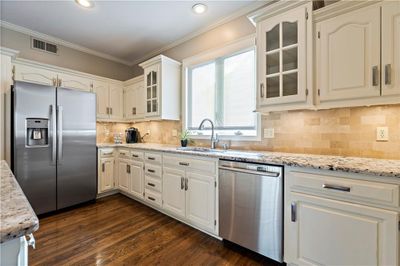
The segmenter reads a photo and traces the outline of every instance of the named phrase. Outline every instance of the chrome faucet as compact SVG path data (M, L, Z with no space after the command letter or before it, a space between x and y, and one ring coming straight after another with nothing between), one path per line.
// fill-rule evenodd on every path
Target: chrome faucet
M210 122L212 131L211 134L211 140L210 138L211 144L211 149L215 149L217 144L219 140L218 139L218 134L215 134L215 138L214 135L214 124L211 119L206 118L204 119L203 119L199 126L198 130L203 130L204 128L204 124L206 121Z

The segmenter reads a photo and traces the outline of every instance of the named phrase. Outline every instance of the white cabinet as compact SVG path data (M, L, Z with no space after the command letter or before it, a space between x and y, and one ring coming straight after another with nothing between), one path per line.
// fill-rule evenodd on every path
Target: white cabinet
M114 158L112 157L106 157L104 158L100 158L99 179L99 193L101 193L109 190L114 189Z
M97 118L103 120L118 121L123 119L123 89L122 85L111 83L101 80L95 80L93 83L93 90L96 94L97 102Z
M380 96L380 38L380 6L372 6L353 12L341 15L316 24L317 32L317 80L321 103L328 101L352 99L359 99Z
M400 1L384 1L382 4L382 66L382 95L386 96L395 95L400 95Z
M145 117L149 119L160 120L160 119L173 120L180 120L180 71L181 73L180 63L165 56L159 55L139 65L144 68L144 71Z
M56 86L57 82L57 72L45 68L41 68L37 66L29 64L15 63L14 64L14 80L18 81L22 81L34 83L51 86Z
M311 28L312 24L311 19L312 12L311 3L301 5L284 1L261 10L250 18L256 22L257 38L257 77L258 81L257 100L257 111L274 111L294 109L304 109L312 106L312 96L311 63L312 59L311 54L312 42L310 36L312 33ZM275 12L281 7L282 12Z
M122 120L123 118L123 88L120 84L116 84L110 83L109 88L109 111L110 119L113 120Z
M178 169L164 167L163 178L163 208L174 215L181 218L185 217L185 171Z
M124 88L124 116L125 120L135 120L143 118L145 114L146 103L145 96L144 84L143 80L143 76L139 77L140 78L135 78L135 82L129 85Z
M101 119L105 119L109 118L109 90L108 83L103 81L99 81L95 80L93 83L93 90L96 94L97 112L97 118Z
M128 160L122 159L118 159L118 188L122 190L123 191L129 192L130 187L131 171L130 163Z
M215 176L206 175L199 173L192 172L191 173L189 169L186 173L187 180L186 189L186 216L190 223L201 228L203 228L209 231L213 231L215 226L215 194L216 190L215 185Z
M135 196L139 198L143 198L144 186L144 173L143 171L144 167L144 163L139 161L131 161L130 164L130 190L129 192L134 196Z
M390 211L354 204L305 195L298 193L292 193L291 200L294 210L291 223L287 228L286 234L291 236L286 244L290 246L290 253L285 251L287 262L302 265L351 265L355 266L370 265L398 265L398 213Z
M82 77L77 75L73 75L65 73L59 73L58 76L58 86L64 87L66 88L70 88L83 91L90 92L92 89L93 82L92 79L86 77Z

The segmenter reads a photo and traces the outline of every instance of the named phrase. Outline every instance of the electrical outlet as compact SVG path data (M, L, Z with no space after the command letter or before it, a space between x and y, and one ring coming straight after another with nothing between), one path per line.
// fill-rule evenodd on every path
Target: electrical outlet
M389 139L389 134L388 127L377 127L377 132L376 141L388 141Z
M172 131L172 135L173 137L177 137L178 133L176 129L173 129Z
M270 139L274 138L274 128L265 128L264 131L264 138L268 138Z
M150 135L151 132L149 128L148 130L147 128L146 133Z

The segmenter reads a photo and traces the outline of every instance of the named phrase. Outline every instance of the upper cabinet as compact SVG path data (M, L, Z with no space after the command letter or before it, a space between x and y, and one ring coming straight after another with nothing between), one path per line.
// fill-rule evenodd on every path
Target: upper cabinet
M53 86L57 86L57 78L58 72L44 68L41 68L35 65L29 63L21 62L16 62L12 65L14 65L14 77L13 77L15 81L22 81L34 83L44 85Z
M311 3L291 2L283 2L271 5L251 16L251 18L256 25L257 31L257 59L258 63L257 72L258 85L257 108L258 111L275 111L293 109L300 109L312 107L312 86L309 50L312 46L312 39L309 38L311 34L311 13L312 15Z
M316 55L315 59L316 67L316 86L319 97L318 106L322 108L344 107L366 105L393 103L400 103L400 98L392 95L400 95L400 89L398 79L400 73L399 69L400 57L399 49L400 45L400 1L384 1L374 5L364 2L359 5L369 5L361 8L352 8L350 12L342 11L350 8L318 10L315 15L317 19L315 24L316 34ZM336 6L348 5L350 4L338 2Z
M143 80L143 76L139 76L129 81L129 84L125 86L124 91L124 118L128 120L136 120L144 118L146 105L145 94L144 84Z
M92 86L93 84L92 80L87 78L88 77L82 77L77 75L73 75L64 73L59 73L58 76L58 84L56 85L63 87L70 88L83 91L89 92L92 90Z
M144 73L145 115L146 119L151 119L158 120L162 119L169 120L180 120L180 84L181 70L180 63L162 55L160 55L140 64L140 66L144 68Z
M123 120L124 115L123 108L123 87L121 82L121 84L117 82L113 83L101 80L95 80L93 83L93 90L96 94L97 102L97 119L102 120L119 121Z

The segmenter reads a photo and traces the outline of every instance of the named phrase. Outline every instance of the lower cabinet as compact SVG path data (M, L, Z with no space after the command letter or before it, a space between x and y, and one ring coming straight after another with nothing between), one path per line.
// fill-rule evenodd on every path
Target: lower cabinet
M114 158L112 157L107 157L103 158L100 158L99 180L98 189L99 193L101 193L109 190L114 189Z
M163 208L167 211L178 217L183 218L185 217L185 175L185 171L181 170L164 167L163 174Z
M122 191L129 192L130 188L131 170L131 166L129 161L124 159L118 159L118 188L122 190Z
M144 186L144 172L143 170L144 166L144 162L132 161L130 163L130 179L131 183L130 186L130 190L129 192L133 195L140 198L143 198Z

